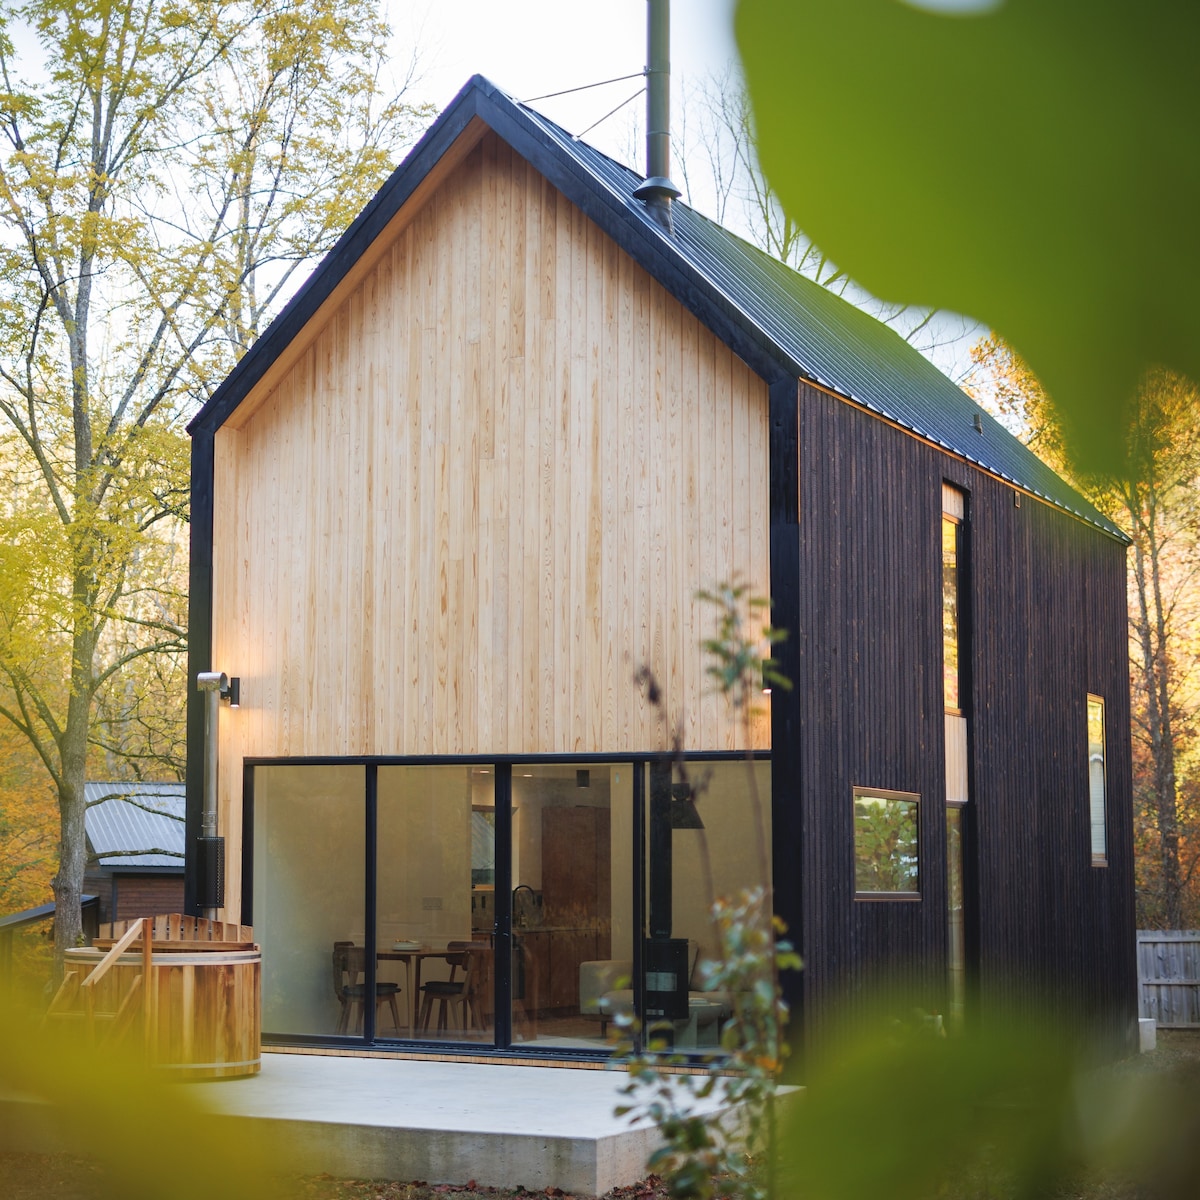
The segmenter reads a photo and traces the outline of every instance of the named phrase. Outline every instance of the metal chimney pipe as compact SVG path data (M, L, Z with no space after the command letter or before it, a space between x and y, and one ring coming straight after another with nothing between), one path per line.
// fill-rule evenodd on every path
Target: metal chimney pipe
M218 839L218 719L221 694L229 686L226 673L209 671L197 673L197 689L205 693L205 729L204 784L200 845L204 854L211 853L213 845ZM218 908L212 907L211 902L203 911L209 920L216 920Z
M669 0L648 0L647 53L647 131L646 135L647 179L634 191L634 196L644 201L649 211L669 233L673 232L671 220L671 201L682 193L670 180L670 15Z
M669 178L670 166L670 15L669 0L648 0L647 81L647 176Z

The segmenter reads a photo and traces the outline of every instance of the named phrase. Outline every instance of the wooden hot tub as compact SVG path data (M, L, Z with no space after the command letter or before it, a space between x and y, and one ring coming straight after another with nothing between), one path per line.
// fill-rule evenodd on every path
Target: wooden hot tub
M143 1020L148 1022L146 1049L149 1062L181 1079L206 1080L256 1075L261 1066L261 950L253 941L209 940L177 936L159 939L158 917L151 945L150 985L144 997ZM144 966L140 939L119 956L95 989L96 1009L116 1009ZM114 941L101 938L94 946L66 951L66 970L78 969L81 976L90 975Z

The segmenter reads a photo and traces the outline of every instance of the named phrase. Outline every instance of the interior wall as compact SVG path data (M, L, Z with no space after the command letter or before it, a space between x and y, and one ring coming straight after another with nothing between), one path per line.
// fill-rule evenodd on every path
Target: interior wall
M476 769L462 765L439 766L388 766L377 769L377 941L380 946L408 940L440 948L449 940L469 938L471 927L471 816L473 803L494 803L491 776L475 778Z
M361 766L268 766L255 770L254 911L255 938L262 948L263 1031L270 1033L334 1033L340 1009L333 987L332 952L335 940L352 940L363 945L363 890L365 769Z
M592 765L588 768L589 784L586 788L578 787L575 775L576 767L569 765L549 768L537 766L526 768L519 766L513 769L512 788L514 815L514 886L528 885L537 893L542 889L542 813L545 807L556 805L610 807L611 801L610 767Z
M695 808L704 824L703 830L681 829L672 830L672 934L698 943L701 958L716 958L718 949L710 915L714 898L731 898L744 889L771 886L771 767L769 762L689 763L689 777L699 793ZM712 879L711 895L705 883L705 856ZM761 852L758 840L760 823L764 844Z
M633 840L633 768L624 764L611 768L610 792L611 866L611 954L613 958L631 958L635 929L633 914L633 892L634 866L632 850Z

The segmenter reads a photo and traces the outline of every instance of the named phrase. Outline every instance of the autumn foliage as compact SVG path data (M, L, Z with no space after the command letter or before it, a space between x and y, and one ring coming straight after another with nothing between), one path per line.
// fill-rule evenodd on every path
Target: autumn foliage
M1081 470L1071 457L1056 408L1028 367L1003 340L993 334L974 347L976 396L1132 538L1128 553L1134 809L1138 924L1144 928L1190 928L1200 925L1200 674L1200 599L1196 586L1200 571L1200 390L1187 379L1163 370L1150 371L1142 380L1124 438L1131 470L1127 475L1104 475Z

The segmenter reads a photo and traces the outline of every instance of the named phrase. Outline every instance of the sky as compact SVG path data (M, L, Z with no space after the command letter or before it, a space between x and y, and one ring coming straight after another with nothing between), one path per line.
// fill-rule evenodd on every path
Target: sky
M641 72L646 64L647 0L607 0L599 5L567 0L388 0L387 7L394 32L394 58L405 62L414 46L418 52L420 77L413 90L414 97L444 107L473 73L482 74L519 101ZM671 65L675 92L685 80L723 71L735 55L732 33L732 0L676 0L672 5ZM569 96L535 102L538 109L578 135L641 88L640 79L629 79ZM627 162L633 116L643 118L645 98L639 98L589 132L587 141Z
M526 102L617 160L644 170L645 103L642 78L619 78L641 73L646 63L647 0L606 0L600 5L573 0L383 0L393 29L393 61L405 64L416 51L418 76L409 97L443 108L474 73L483 74L518 101ZM675 154L681 152L682 97L688 88L736 69L737 55L732 32L733 0L673 0L671 9L672 129ZM937 318L931 335L937 346L916 344L949 376L960 379L969 366L968 348L981 332L957 317ZM700 170L692 172L693 203L707 211ZM993 0L909 0L929 6L985 4ZM548 94L609 80L621 81L564 96L542 99ZM726 219L741 234L736 204L726 211ZM675 184L683 186L682 174L671 171ZM629 99L617 113L605 116Z
M415 58L416 74L407 98L443 109L473 74L483 74L518 101L526 102L616 160L644 171L645 100L641 75L646 61L647 0L605 0L599 5L576 0L381 0L393 32L391 57L399 73ZM734 0L672 0L671 9L672 130L675 155L682 151L683 97L687 90L738 69L732 30ZM948 376L961 379L969 363L966 350L980 332L952 317L937 323L936 348L917 344ZM671 173L676 185L690 188L689 198L697 208L715 215L706 193L704 164L694 145L689 160L695 169L685 178L677 166ZM730 204L723 217L737 233L748 236L738 204ZM925 6L988 4L995 0L907 0ZM563 96L541 97L610 80L618 81ZM17 28L18 41L29 32Z

